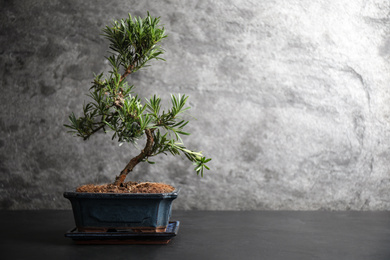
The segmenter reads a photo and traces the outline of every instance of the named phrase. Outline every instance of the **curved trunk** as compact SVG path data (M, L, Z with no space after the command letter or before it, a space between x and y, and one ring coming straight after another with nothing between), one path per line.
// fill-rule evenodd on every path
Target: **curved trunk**
M151 155L154 140L153 138L152 131L149 129L145 129L145 133L147 137L147 141L145 146L141 153L135 157L131 159L124 169L121 171L120 175L116 177L114 184L114 185L119 186L121 186L124 182L126 178L128 173L132 171L135 166L140 162L146 158Z

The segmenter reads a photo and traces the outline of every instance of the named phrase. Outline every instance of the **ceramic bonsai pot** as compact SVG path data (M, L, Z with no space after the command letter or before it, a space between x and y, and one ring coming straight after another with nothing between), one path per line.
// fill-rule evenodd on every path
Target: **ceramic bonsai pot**
M177 198L179 190L169 193L159 193L155 194L137 193L93 193L65 192L64 197L70 200L72 207L76 226L79 232L100 232L122 230L131 230L135 232L164 232L169 223L171 212L172 201Z

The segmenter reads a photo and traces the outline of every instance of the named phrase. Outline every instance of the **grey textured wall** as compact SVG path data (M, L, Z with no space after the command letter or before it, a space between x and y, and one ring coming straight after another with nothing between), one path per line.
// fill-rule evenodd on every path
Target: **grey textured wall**
M189 95L193 114L197 119L187 129L194 134L184 140L189 147L202 150L213 159L210 170L203 179L195 175L189 162L171 157L157 157L155 165L141 165L128 179L136 180L161 181L182 187L181 195L174 205L176 209L221 209L356 210L388 210L390 206L390 177L389 173L390 145L390 62L390 3L385 0L363 0L243 1L239 0L221 1L24 1L0 1L0 71L1 75L0 116L0 209L70 208L70 204L62 196L63 191L81 184L111 182L137 150L111 142L108 135L99 134L84 142L67 134L63 126L72 110L79 113L94 74L109 69L103 56L107 54L107 41L99 35L101 28L112 20L126 17L128 12L141 17L148 12L161 18L170 37L163 42L166 62L155 62L152 67L133 75L130 80L142 97L156 93L168 100L170 93L185 93Z

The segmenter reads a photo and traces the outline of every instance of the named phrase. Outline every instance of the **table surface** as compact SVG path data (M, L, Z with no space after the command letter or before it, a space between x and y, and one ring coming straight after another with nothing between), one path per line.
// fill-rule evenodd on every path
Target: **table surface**
M324 259L329 260L344 259L390 259L390 212L339 212L317 211L310 212L278 211L174 211L171 220L180 220L179 234L166 245L76 245L70 238L65 238L64 233L74 227L72 211L0 211L0 220L2 224L0 240L0 259L7 259L72 259L185 259L237 259L241 260L252 259Z

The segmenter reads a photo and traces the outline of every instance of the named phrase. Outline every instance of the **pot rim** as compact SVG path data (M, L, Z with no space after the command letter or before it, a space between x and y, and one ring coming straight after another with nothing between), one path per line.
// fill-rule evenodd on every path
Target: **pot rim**
M179 187L173 191L169 193L111 193L89 193L85 192L67 191L64 192L63 195L66 198L92 198L113 199L164 199L171 198L173 199L177 197L179 192L181 188Z

